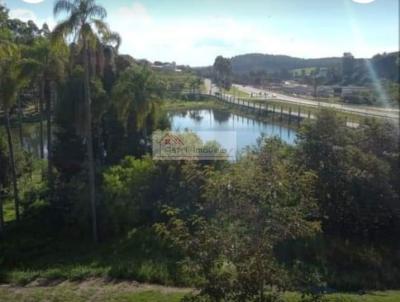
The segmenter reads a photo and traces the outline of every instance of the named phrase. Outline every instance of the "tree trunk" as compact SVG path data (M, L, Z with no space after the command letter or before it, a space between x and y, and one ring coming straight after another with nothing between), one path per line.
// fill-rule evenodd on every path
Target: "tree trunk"
M19 202L18 189L16 175L15 163L13 146L11 132L10 127L10 123L9 110L7 109L5 110L6 122L6 128L8 143L9 152L11 168L12 177L13 191L14 196L15 208L16 219L18 222L20 218L19 207Z
M84 81L85 105L86 120L85 123L86 142L88 161L89 184L90 194L91 209L92 219L92 233L94 242L98 243L97 224L97 218L95 182L95 168L93 146L92 128L91 105L90 87L89 62L87 43L85 40L83 49L84 55L84 72L85 70Z
M19 137L21 148L24 148L23 143L23 137L22 120L22 110L21 99L18 95L18 102L17 100L18 108L18 123L19 133Z
M47 116L46 114L47 120L47 149L48 171L48 183L50 191L50 196L52 196L53 190L53 176L52 169L53 171L52 158L52 120L51 122L52 114L52 106L54 98L55 89L54 88L55 84L52 80L50 83L50 95L46 100L46 104Z
M1 239L4 233L4 220L3 203L3 191L1 187L0 188L0 239Z
M44 157L44 144L43 125L43 106L45 90L45 82L43 78L40 84L40 94L39 107L40 127L40 158L43 159Z

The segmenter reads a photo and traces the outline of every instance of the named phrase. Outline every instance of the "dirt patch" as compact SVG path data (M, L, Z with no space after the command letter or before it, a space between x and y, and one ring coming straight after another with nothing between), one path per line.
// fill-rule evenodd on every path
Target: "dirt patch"
M76 281L50 280L39 278L24 286L20 286L4 284L0 285L0 288L9 290L15 292L36 288L37 289L42 289L58 287L71 288L78 291L85 291L89 290L103 291L131 292L148 291L154 291L162 293L190 293L196 290L192 288L184 288L142 283L134 281L127 281L113 280L101 278L93 278L81 281Z

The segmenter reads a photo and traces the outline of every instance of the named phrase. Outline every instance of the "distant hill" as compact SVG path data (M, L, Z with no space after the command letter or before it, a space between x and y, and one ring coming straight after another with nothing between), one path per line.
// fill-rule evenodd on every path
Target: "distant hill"
M331 70L331 79L327 82L334 83L346 83L342 77L342 57L335 57L308 59L293 57L285 55L274 55L254 53L235 56L231 58L231 62L234 79L234 81L242 83L255 84L266 79L270 80L275 78L279 80L288 79L295 75L299 75L303 72L308 76L312 70L320 68L327 68ZM395 82L400 83L399 75L400 61L400 52L378 54L369 59L357 58L354 59L353 69L346 84L361 85L370 83L373 76ZM198 74L204 77L213 77L213 66L193 68ZM273 74L272 78L267 76ZM371 71L376 73L372 75Z
M234 73L239 74L247 73L251 71L260 71L273 72L280 71L283 69L290 70L302 68L319 67L328 67L337 66L341 64L341 58L339 57L324 58L312 59L305 59L287 56L285 55L273 55L254 53L252 54L246 54L233 57L231 61L232 63L232 69Z

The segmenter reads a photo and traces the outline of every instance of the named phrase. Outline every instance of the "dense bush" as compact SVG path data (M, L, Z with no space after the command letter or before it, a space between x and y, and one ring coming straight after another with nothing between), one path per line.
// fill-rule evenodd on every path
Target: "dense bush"
M313 174L294 168L290 157L291 151L276 140L268 142L238 163L219 171L209 171L195 210L190 213L184 212L179 208L166 207L164 213L170 219L165 223L155 225L158 232L173 242L173 244L183 250L187 258L183 264L193 273L200 276L202 290L198 298L208 297L217 301L267 301L279 296L278 292L289 288L292 280L275 256L274 249L280 242L294 238L311 236L319 230L319 223L309 216L315 207L312 188L314 179Z

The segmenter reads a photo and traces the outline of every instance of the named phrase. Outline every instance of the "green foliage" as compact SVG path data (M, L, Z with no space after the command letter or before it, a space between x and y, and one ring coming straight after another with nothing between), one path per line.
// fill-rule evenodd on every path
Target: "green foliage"
M155 178L155 165L150 158L139 159L135 159L131 157L127 157L122 161L120 165L109 168L104 174L104 186L105 212L109 220L108 225L109 230L115 230L116 233L121 233L133 225L138 225L146 223L149 219L146 209L151 211L155 206L149 203L154 202L148 196Z
M231 60L223 57L222 56L218 56L215 60L213 67L214 71L214 80L220 88L224 88L224 89L228 90L231 88L232 82L232 71Z
M315 124L304 126L299 137L299 161L317 174L318 178L317 188L318 198L324 230L330 234L339 234L345 238L353 237L378 240L398 235L400 219L398 206L396 202L399 198L397 186L392 182L397 176L396 162L398 163L399 153L394 146L398 146L398 129L390 124L382 125L379 131L374 124L362 126L359 131L353 131L345 127L343 121L336 117L334 113L327 111L322 111L319 118ZM383 146L384 150L373 151Z
M179 72L161 71L157 73L164 83L167 93L174 95L175 92L177 96L182 91L194 91L199 90L202 83L201 79L193 74L189 72Z
M308 221L307 214L313 207L312 174L289 169L292 164L286 154L285 147L272 140L251 155L226 170L207 173L207 179L202 189L202 197L197 204L197 212L186 213L179 209L165 208L165 214L169 219L168 223L156 225L157 231L185 251L187 266L202 277L200 296L207 296L215 300L244 301L276 301L279 297L278 292L286 288L290 279L285 270L276 259L273 249L282 241L314 234L319 228L318 222ZM266 183L268 189L264 190Z
M153 102L160 99L164 90L163 84L157 76L147 67L141 67L135 66L122 73L113 89L113 104L119 119L125 127L128 127L128 121L133 121L134 125L131 125L139 129L144 127L146 119L154 105Z
M131 230L125 235L106 243L95 245L79 240L71 240L70 235L62 242L47 230L39 229L44 227L43 222L42 225L31 225L29 229L24 229L26 236L23 240L11 237L5 242L0 242L0 247L3 251L3 260L0 271L0 280L7 283L25 285L37 279L41 279L47 282L59 280L68 280L72 281L83 280L90 278L100 278L118 280L132 280L171 285L189 285L194 282L176 266L176 262L180 260L181 256L176 250L172 249L163 241L150 229L143 228ZM19 233L16 229L12 230L11 235Z
M0 165L2 168L0 171L0 192L2 192L2 190L8 186L9 180L9 161L6 142L4 136L0 134Z
M55 111L55 148L50 150L55 169L54 179L44 178L45 161L38 161L13 139L15 171L23 211L20 222L16 223L10 196L9 154L2 135L0 139L0 189L5 228L0 243L0 281L23 285L41 280L67 279L73 281L95 278L131 279L143 282L197 286L200 292L186 297L186 301L313 301L356 301L360 297L323 294L338 289L352 290L397 287L400 279L398 238L400 234L399 131L393 124L371 120L362 121L357 129L347 128L343 119L328 111L321 111L316 120L305 124L299 132L298 145L290 147L277 140L260 139L259 145L249 149L239 162L155 161L149 157L150 135L160 128L168 128L169 122L160 105L167 93L180 95L182 91L201 89L201 79L190 72L155 71L129 57L117 55L120 39L104 22L106 11L92 0L56 2L55 13L68 12L68 18L57 26L52 34L45 25L41 30L32 22L9 20L7 10L0 5L0 99L3 112L12 114L23 88L28 100L18 104L26 109L34 104L34 93L39 81L45 82L46 98L58 95ZM253 54L229 59L217 57L214 66L214 75L218 85L231 92L232 70L241 74L238 79L261 85L266 81L290 78L289 70L298 68L304 81L314 82L320 67L328 67L328 74L321 82L340 83L339 58L303 60L294 58ZM94 246L86 242L91 220L86 165L88 160L85 148L88 136L93 138L94 158L92 162L96 176L100 231L103 243ZM398 61L396 54L384 54L369 61L392 99L398 99L397 71ZM366 84L371 82L366 65L351 58L344 72L344 82ZM150 292L131 296L124 293L116 299L157 299L161 301L164 297ZM170 103L164 109L208 106L210 102ZM196 135L184 133L192 145L204 146ZM76 38L69 48L62 39L76 32ZM0 300L15 300L13 294L0 292ZM47 300L46 294L41 292L28 299ZM287 289L300 291L303 296L283 294ZM66 299L86 299L68 291ZM224 120L228 116L223 112L216 112L216 119ZM46 108L51 123L51 103ZM92 119L87 117L90 100ZM183 295L174 295L171 299L178 300ZM91 125L93 133L86 133Z

